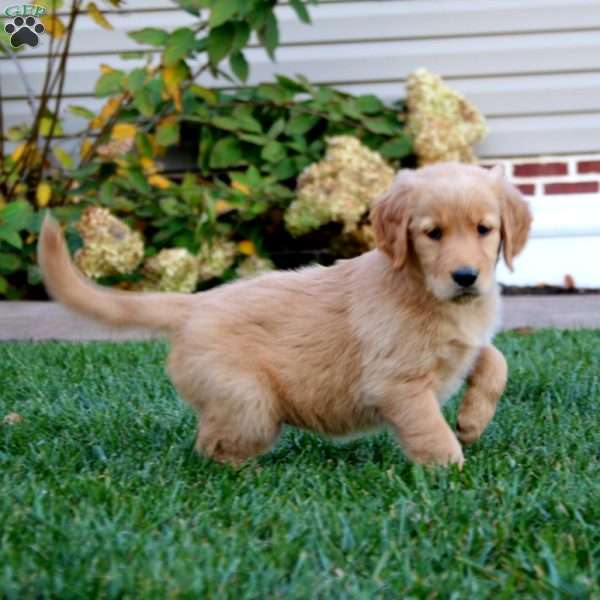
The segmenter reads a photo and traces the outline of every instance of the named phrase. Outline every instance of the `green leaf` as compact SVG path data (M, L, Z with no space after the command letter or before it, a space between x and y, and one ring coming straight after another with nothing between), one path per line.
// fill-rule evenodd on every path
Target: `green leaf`
M276 80L279 85L280 86L294 93L294 94L299 93L310 91L308 86L307 86L301 82L298 82L282 75L276 75Z
M209 24L211 28L217 27L230 20L238 11L243 3L242 0L219 0L212 4L209 21Z
M240 81L246 82L248 77L249 71L249 66L247 61L244 55L240 50L230 56L229 62L231 70Z
M269 162L277 162L281 161L286 158L287 154L284 145L278 142L274 141L269 141L263 148L261 152L261 158Z
M92 162L71 172L70 176L78 180L86 179L97 172L100 168L100 163Z
M273 84L260 84L257 89L257 93L259 98L268 100L277 103L285 103L292 99L294 95L290 90Z
M296 115L290 119L285 129L286 134L291 136L296 135L304 135L309 131L319 122L320 118L316 116L306 113L302 113Z
M294 135L291 142L288 142L287 146L293 149L300 154L306 154L308 150L308 146L306 138L300 135Z
M131 93L136 94L142 89L146 79L147 74L144 68L136 68L131 71L128 76L127 79L126 87Z
M195 45L195 33L189 28L178 28L169 37L166 43L163 59L166 66L173 66L194 49Z
M234 52L243 49L247 44L250 37L251 31L250 27L247 23L242 21L238 21L233 23L235 30L234 39L232 45L232 52Z
M95 117L95 113L92 111L82 106L76 105L68 105L68 111L77 116L90 120Z
M153 158L154 151L152 145L148 136L146 133L138 131L135 139L136 147L141 157L149 158Z
M0 226L0 240L3 240L12 246L18 249L22 249L22 241L20 235L16 231Z
M8 274L12 273L20 269L22 265L22 262L18 255L7 253L2 252L0 255L0 272Z
M234 117L230 116L221 116L219 115L214 117L211 121L212 124L217 127L229 131L236 131L238 127L238 121Z
M404 135L390 140L386 142L378 148L378 152L383 156L387 158L402 158L408 155L412 152L412 140L407 136Z
M295 163L297 171L300 172L304 170L308 165L312 164L313 161L308 157L306 156L298 156L293 159Z
M310 24L311 22L310 16L307 9L302 0L290 0L290 4L295 11L298 17L303 23Z
M258 31L264 26L269 16L273 14L273 6L270 2L260 1L259 2L247 3L249 4L253 4L255 8L249 13L247 19L250 24L251 28Z
M7 281L4 277L0 276L0 294L5 294L8 290L9 285Z
M45 137L50 136L51 131L53 136L61 136L64 132L62 124L62 120L60 118L55 120L51 115L41 117L39 125L39 134Z
M101 97L112 95L121 91L124 80L124 73L118 69L107 73L102 74L98 80L95 87L95 92L96 96Z
M25 229L29 226L33 215L33 210L30 204L22 199L8 203L0 212L0 227L8 227L13 230L18 231Z
M219 140L213 147L210 158L210 167L216 169L224 169L236 165L244 164L243 153L241 145L237 138L231 136Z
M168 33L164 30L156 28L145 28L143 29L129 32L129 36L137 42L142 44L146 44L154 46L164 46L169 37Z
M63 168L69 170L75 168L75 162L72 156L63 148L60 146L56 145L51 149L54 155Z
M227 56L230 52L235 38L235 27L230 23L225 23L222 26L212 29L209 34L207 41L207 49L211 64L215 67L219 64L221 60Z
M180 132L180 126L179 122L174 122L161 125L158 126L156 130L156 142L162 146L168 146L176 144L179 142Z
M101 185L99 191L99 198L100 202L104 205L111 205L115 195L116 190L116 186L114 182L109 180L105 180Z
M279 44L279 30L277 20L273 12L270 12L262 29L258 32L260 41L264 45L271 60L275 60L275 50Z
M253 116L251 106L240 106L233 111L232 115L235 120L241 129L250 133L262 133L262 127L259 121Z
M209 8L214 0L176 0L176 3L182 8L188 12L195 15L199 15L200 10L204 8Z
M393 135L399 132L401 128L400 124L395 125L388 119L384 117L369 117L363 119L363 123L368 130L376 134Z
M148 87L144 87L136 93L133 101L133 105L144 117L151 117L155 114L156 106L153 95Z
M213 90L209 88L204 87L197 84L192 84L190 87L190 91L196 96L202 99L207 103L212 105L218 103L218 98L217 93Z
M127 172L127 178L126 180L129 187L135 191L141 194L145 194L149 193L152 189L150 185L147 181L143 173L138 169L129 169Z
M354 98L348 98L343 100L341 104L341 108L344 114L354 119L361 119L362 115L360 110L357 106Z
M329 108L328 105L335 100L336 95L334 91L330 87L326 86L319 86L313 94L316 102L323 105L327 108Z
M297 176L298 172L297 168L296 163L293 159L287 158L280 161L271 167L271 172L276 178L279 181L290 179Z
M238 136L240 140L246 141L252 144L257 145L265 145L269 140L265 137L249 134L239 134Z
M355 104L358 110L366 114L373 114L379 112L384 108L384 104L380 99L373 95L362 95L355 98Z
M275 139L284 131L286 127L286 120L282 117L277 119L270 128L267 133L267 137L272 138L270 139Z
M177 199L169 196L170 197L161 198L160 203L161 208L164 213L170 216L182 216L187 212L185 206L179 203Z

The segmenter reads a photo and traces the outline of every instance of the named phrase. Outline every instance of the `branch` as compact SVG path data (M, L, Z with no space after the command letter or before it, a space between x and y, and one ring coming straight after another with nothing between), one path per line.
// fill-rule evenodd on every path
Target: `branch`
M4 170L4 128L3 107L2 84L0 79L0 174L3 174ZM1 180L0 183L4 183Z
M56 100L55 107L51 114L51 122L50 129L46 138L40 162L43 167L46 158L59 116L60 108L63 92L66 73L66 65L68 60L70 45L73 33L75 21L79 13L81 2L76 0L74 3L67 29L67 36L59 67L59 71L61 74L58 93Z
M19 76L25 88L27 95L27 101L30 107L33 117L35 118L37 110L37 105L35 99L35 94L22 66L15 53L10 50L1 39L0 41L0 45L4 51L8 54L10 58L13 62L19 74Z

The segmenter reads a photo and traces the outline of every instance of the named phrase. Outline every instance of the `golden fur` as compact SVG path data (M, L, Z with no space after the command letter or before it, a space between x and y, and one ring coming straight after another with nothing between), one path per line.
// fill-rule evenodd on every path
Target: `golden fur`
M497 321L499 298L494 272L501 247L508 265L525 244L531 220L527 205L500 172L450 162L400 173L390 190L371 212L379 249L329 267L309 267L296 272L273 272L194 295L126 293L99 287L81 277L70 260L61 231L53 220L46 219L40 238L39 261L48 290L55 298L77 311L112 324L154 327L165 332L172 344L167 371L180 394L200 415L197 450L216 460L238 464L269 449L285 423L336 436L390 424L409 458L422 463L464 463L461 445L443 417L439 406L468 378L468 388L458 417L458 436L465 444L477 440L490 420L506 383L506 361L491 344ZM475 284L465 291L452 280L452 272L467 265L480 272ZM429 238L437 227L442 234L439 240Z

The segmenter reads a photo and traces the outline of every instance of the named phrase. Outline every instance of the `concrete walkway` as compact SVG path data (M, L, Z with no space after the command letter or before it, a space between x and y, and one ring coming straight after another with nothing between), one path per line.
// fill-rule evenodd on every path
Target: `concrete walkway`
M54 302L0 302L0 340L132 340L147 339L157 335L152 332L136 329L114 329L74 314ZM509 296L503 298L503 329L556 327L561 328L600 328L600 295L589 295L524 296Z

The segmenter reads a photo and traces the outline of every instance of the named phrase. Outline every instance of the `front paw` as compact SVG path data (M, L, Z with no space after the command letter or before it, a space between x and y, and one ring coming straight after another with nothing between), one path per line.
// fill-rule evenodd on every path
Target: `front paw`
M467 416L459 415L457 422L457 436L461 443L465 445L470 445L476 442L481 436L486 425L481 425L477 420Z
M427 444L426 448L417 449L413 448L412 451L408 452L410 458L415 462L425 465L446 465L457 464L461 470L464 464L464 457L461 445L454 435L453 436L447 440L434 442L433 444Z

